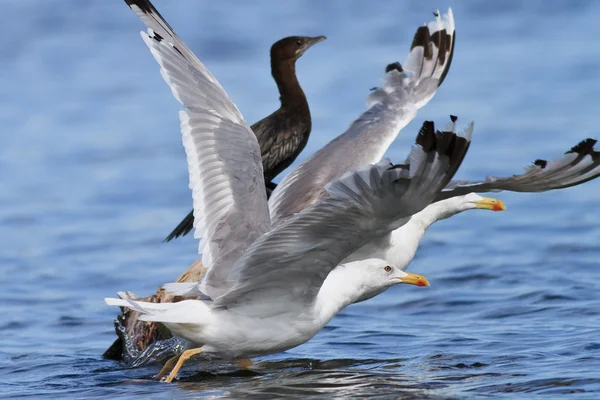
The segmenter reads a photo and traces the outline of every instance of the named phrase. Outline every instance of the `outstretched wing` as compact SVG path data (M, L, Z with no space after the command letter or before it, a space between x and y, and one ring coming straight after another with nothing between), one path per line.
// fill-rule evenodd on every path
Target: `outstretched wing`
M433 123L426 123L420 131L416 142L405 164L394 166L385 160L357 171L349 173L327 185L327 195L317 203L297 214L256 241L233 268L231 277L238 280L230 292L215 300L214 306L241 307L253 307L252 303L258 302L267 306L257 307L257 311L245 310L271 315L289 308L289 304L305 304L314 300L325 278L343 259L371 239L384 235L407 222L410 216L429 205L451 178L460 164L468 148L472 129L471 125L461 137L452 132L435 132Z
M200 282L200 291L212 297L217 297L226 290L226 280L232 265L237 261L251 243L271 228L265 191L260 149L255 135L243 119L241 114L218 82L177 36L148 0L126 0L126 2L148 27L148 31L140 33L160 67L161 74L170 87L176 99L181 102L186 110L180 112L181 128L188 164L190 179L189 186L193 192L195 237L201 238L199 251L207 271Z
M283 179L269 201L272 224L274 226L317 201L325 192L324 185L348 172L354 171L365 165L378 162L400 131L404 127L416 116L416 112L432 98L448 72L454 51L455 35L453 15L451 9L442 18L436 13L436 20L418 29L414 37L410 52L403 65L396 63L387 66L383 86L373 90L368 99L367 105L368 109L342 134L322 148Z
M594 149L597 140L589 138L582 141L565 153L562 157L549 162L540 158L530 166L526 168L524 174L503 178L489 176L483 181L469 181L461 180L451 181L436 199L436 201L473 192L495 192L504 190L518 192L541 192L578 185L600 176L600 152Z

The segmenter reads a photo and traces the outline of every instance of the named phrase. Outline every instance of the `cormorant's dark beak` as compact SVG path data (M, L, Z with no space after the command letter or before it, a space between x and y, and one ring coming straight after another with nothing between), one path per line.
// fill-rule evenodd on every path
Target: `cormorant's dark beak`
M311 46L319 42L326 40L326 37L324 36L317 36L319 37L314 37L309 40L309 46Z
M320 36L316 37L308 38L302 47L300 52L299 55L302 55L307 49L311 47L315 44L323 41L327 38L324 36Z

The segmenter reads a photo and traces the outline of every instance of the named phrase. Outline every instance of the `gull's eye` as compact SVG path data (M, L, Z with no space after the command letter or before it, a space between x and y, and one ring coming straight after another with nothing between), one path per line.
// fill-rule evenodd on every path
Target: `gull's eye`
M301 40L297 40L296 43L299 47L300 46L302 45L302 41Z
M390 272L392 271L392 267L390 266L386 266L385 268L384 266L384 270L389 273Z

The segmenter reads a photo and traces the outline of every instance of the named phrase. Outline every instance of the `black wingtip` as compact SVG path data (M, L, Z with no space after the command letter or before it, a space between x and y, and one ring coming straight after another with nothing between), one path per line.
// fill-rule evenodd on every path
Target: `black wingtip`
M130 7L135 6L139 8L140 10L146 14L149 14L153 12L157 12L153 5L147 0L125 0L125 3Z
M453 115L450 115L450 118L453 123L455 123L457 120L457 116Z
M160 42L164 40L164 38L156 32L152 32L152 36L151 37L158 41L159 42Z
M583 154L588 154L594 151L594 146L597 142L597 140L591 138L587 138L579 143L564 154L574 153Z
M385 72L387 73L393 70L395 70L401 73L404 71L400 63L398 62L393 62L395 63L387 64Z
M420 26L417 30L414 36L411 46L411 51L416 47L420 46L424 49L423 53L423 57L429 61L433 56L433 51L431 47L431 43L432 39L429 30L427 26Z
M536 159L533 164L540 167L540 168L545 169L549 161L541 159Z
M440 77L438 84L438 88L442 84L446 77L450 69L450 67L452 63L455 45L456 39L456 32L455 30L452 34L449 45L450 45L450 51L448 57L447 64L445 69Z
M457 136L455 132L449 131L438 131L436 134L437 147L437 151L440 155L451 156L455 151Z
M193 228L194 218L193 211L191 211L178 225L162 242L169 242L174 239L184 236L190 233Z
M425 121L422 126L417 136L416 140L416 144L420 145L425 152L429 152L435 148L436 148L436 142L435 127L433 121Z
M154 19L160 24L164 24L165 27L172 32L174 32L172 28L165 20L162 16L149 0L125 0L125 2L134 12L133 6L138 8L145 14L150 16L154 15Z

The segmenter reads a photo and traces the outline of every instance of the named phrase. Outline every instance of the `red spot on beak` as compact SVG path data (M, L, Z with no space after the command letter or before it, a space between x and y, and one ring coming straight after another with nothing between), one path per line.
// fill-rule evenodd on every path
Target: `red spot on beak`
M420 287L427 286L429 285L424 281L422 280L418 280L417 284L416 285Z
M493 207L493 211L502 211L506 208L504 208L499 204L494 204Z

